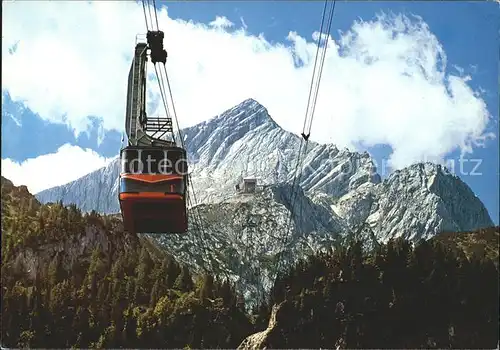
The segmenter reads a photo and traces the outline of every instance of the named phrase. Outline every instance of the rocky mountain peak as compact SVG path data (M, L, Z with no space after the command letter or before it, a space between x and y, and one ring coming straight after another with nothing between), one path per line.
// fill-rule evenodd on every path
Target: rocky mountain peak
M285 131L272 120L265 108L253 99L248 99L218 116L184 130L185 143L189 153L191 174L191 191L196 191L197 203L189 208L190 225L189 232L181 237L153 236L164 248L196 271L207 265L241 285L247 298L255 298L271 288L274 266L271 262L282 249L286 249L283 259L284 264L291 264L302 256L346 242L356 236L369 249L392 238L401 237L415 241L434 236L444 231L454 232L492 226L492 222L484 206L465 183L441 166L430 163L415 164L395 172L382 182L370 154L339 149L334 145L309 142L302 163L296 196L291 186L295 173L301 140L299 136ZM114 162L69 184L41 192L36 197L43 203L61 200L65 203L74 203L84 211L94 210L105 213L119 213L118 190L119 161ZM258 190L254 193L242 193L235 188L249 175L258 179Z
M200 161L205 165L224 156L229 148L236 142L240 140L250 133L268 132L279 127L269 115L267 109L256 101L252 99L247 99L239 104L208 120L183 130L183 134L186 140L186 146L192 162L196 163Z
M311 223L299 227L328 228L322 231L339 231L345 228L368 224L377 240L384 241L392 237L401 236L416 240L434 235L442 231L470 230L490 226L492 222L484 206L465 183L442 166L430 163L421 163L396 171L383 181L378 173L373 160L367 152L360 153L338 148L332 144L320 144L309 142L303 159L299 182L305 196L313 201L315 205L303 204L312 208L307 218ZM293 183L301 139L297 135L287 132L274 122L265 108L254 99L248 99L217 116L200 124L184 129L185 143L189 154L192 183L199 203L212 204L239 201L245 198L237 194L236 186L247 176L257 177L259 187ZM106 213L119 213L117 186L119 165L117 161L72 183L41 192L36 196L43 202L62 200L66 203L75 203L84 211L95 210ZM278 203L280 196L271 196L267 200ZM334 229L328 222L327 215L336 223ZM276 210L266 204L262 210ZM262 207L259 201L250 205ZM293 207L285 205L285 210L291 211ZM290 191L283 187L282 193Z
M415 164L395 172L386 179L373 191L373 196L378 199L376 209L367 220L375 219L382 238L387 239L398 233L405 238L413 239L429 238L443 231L458 232L493 226L491 218L484 205L468 186L457 176L441 165L427 162ZM427 232L419 235L415 232Z

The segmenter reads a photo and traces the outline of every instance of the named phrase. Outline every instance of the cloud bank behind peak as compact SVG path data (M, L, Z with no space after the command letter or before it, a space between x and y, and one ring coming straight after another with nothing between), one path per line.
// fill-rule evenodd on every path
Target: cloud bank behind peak
M484 131L491 117L479 92L473 91L468 84L471 77L447 72L447 58L441 43L421 18L382 13L370 21L358 20L336 40L330 37L311 136L315 141L336 143L339 147L386 144L392 148L391 165L397 169L425 159L437 159L458 148L467 151L491 136ZM23 100L28 107L49 121L69 123L78 132L86 129L89 115L102 117L105 129L123 130L127 77L137 33L145 32L143 9L138 2L14 2L4 4L2 54L2 89L7 90L13 100ZM288 131L301 132L316 49L317 32L307 39L292 31L282 43L271 43L262 35L255 36L220 15L208 24L170 18L166 7L158 10L159 27L166 33L164 43L169 55L167 65L181 127L189 126L207 119L252 96L265 106L275 121ZM162 114L158 86L153 74L149 83L150 114Z

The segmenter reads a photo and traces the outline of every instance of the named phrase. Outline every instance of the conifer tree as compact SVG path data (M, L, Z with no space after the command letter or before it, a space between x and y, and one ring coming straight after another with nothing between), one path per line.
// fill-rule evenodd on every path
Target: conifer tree
M214 277L210 274L204 274L203 279L200 291L199 297L205 304L207 301L207 299L213 299L214 281Z
M187 267L183 265L181 269L181 272L177 278L174 284L174 288L183 292L187 292L193 290L194 286L192 278L190 273Z

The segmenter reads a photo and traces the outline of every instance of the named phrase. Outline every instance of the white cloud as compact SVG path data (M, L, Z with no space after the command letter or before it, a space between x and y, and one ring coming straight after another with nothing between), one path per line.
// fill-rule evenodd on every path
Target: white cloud
M330 39L311 136L312 140L334 143L341 147L362 143L366 145L387 144L393 148L392 165L397 168L425 158L438 158L458 147L466 150L484 138L484 131L490 116L482 99L471 90L465 77L445 75L446 56L440 43L421 19L383 15L372 21L358 21L335 43ZM74 127L84 130L87 115L103 116L105 128L123 130L126 82L136 34L146 32L141 4L133 2L19 2L4 4L3 22L2 83L14 99L24 100L27 105L48 120L63 120L63 114ZM316 49L315 43L292 32L287 38L288 44L271 44L262 36L252 36L244 29L227 28L229 21L219 16L210 25L171 19L164 8L158 11L160 28L165 32L165 46L169 54L167 65L181 126L189 126L213 116L249 97L254 98L266 106L272 116L283 128L296 133L301 132ZM7 50L19 40L15 54L10 55ZM151 84L151 93L158 98L157 83Z
M113 159L106 159L90 149L83 149L77 146L66 144L59 148L56 153L42 155L36 158L31 158L19 163L9 159L2 159L1 166L2 175L12 181L17 186L22 185L26 185L29 191L34 194L46 189L73 181L83 176L108 164Z
M228 19L224 16L216 16L216 19L208 24L210 25L210 26L218 28L228 28L233 26L235 24Z
M248 27L243 17L241 16L240 15L240 20L243 28L246 30Z

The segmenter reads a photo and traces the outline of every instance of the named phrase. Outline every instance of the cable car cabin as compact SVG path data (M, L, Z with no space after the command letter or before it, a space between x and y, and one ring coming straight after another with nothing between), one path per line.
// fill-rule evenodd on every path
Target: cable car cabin
M119 199L125 230L132 233L183 233L187 231L186 189L187 179L187 164L186 151L178 147L163 148L157 147L149 147L129 146L121 149L121 169L119 181Z

